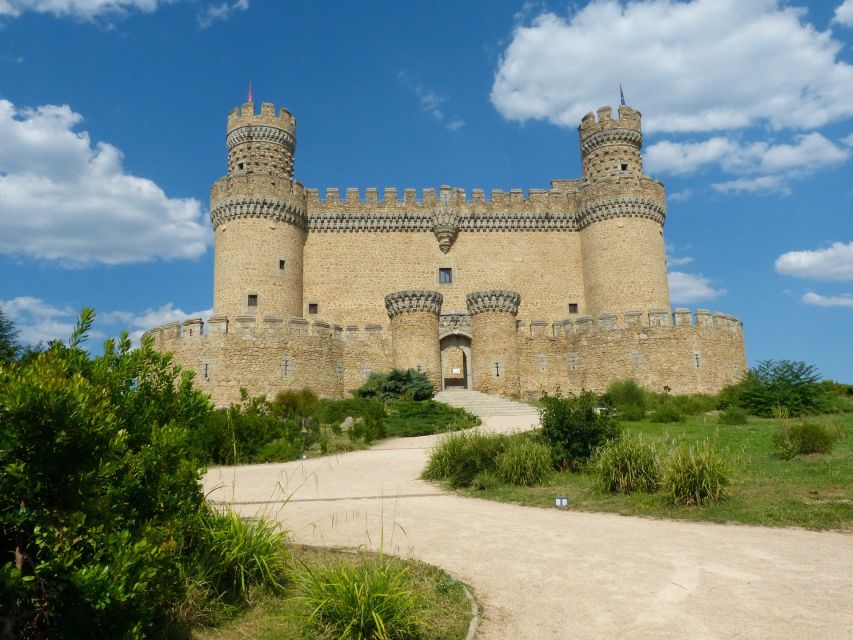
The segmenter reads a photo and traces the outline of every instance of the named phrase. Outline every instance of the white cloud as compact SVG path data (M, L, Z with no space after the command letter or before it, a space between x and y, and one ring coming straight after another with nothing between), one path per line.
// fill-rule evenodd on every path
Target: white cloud
M686 132L728 130L766 123L773 127L813 128L853 115L853 67L837 58L843 46L827 31L821 32L806 21L806 10L779 0L696 0L689 2L652 0L623 3L616 0L594 0L565 18L546 11L527 24L517 25L500 60L491 92L491 101L504 117L512 120L545 119L562 126L576 127L583 115L601 104L614 104L621 81L630 104L640 105L646 114L645 127L648 131Z
M17 17L25 12L46 13L59 17L64 17L68 16L83 20L92 20L103 15L121 15L133 9L145 12L151 12L157 9L158 5L166 3L173 0L131 0L0 0L0 16Z
M853 308L853 295L849 294L842 294L835 296L825 296L811 292L808 292L802 296L802 301L806 304L823 307L846 307Z
M171 302L156 309L147 309L141 313L126 311L115 311L104 313L99 317L106 323L116 325L119 330L127 330L133 340L134 344L138 344L142 335L145 331L166 323L185 320L189 318L201 318L206 321L212 313L212 309L190 312L185 312L179 308L174 308Z
M196 258L204 253L210 241L210 231L203 218L201 205L198 200L169 198L155 182L124 173L120 149L103 142L93 144L87 132L75 130L83 118L66 106L45 105L34 109L18 109L10 101L0 100L0 229L0 253L59 261L65 265L120 264L140 262L160 258Z
M457 131L466 125L465 121L457 114L447 115L444 105L448 102L448 98L434 90L427 87L404 71L400 71L397 76L398 82L412 92L418 100L419 107L422 112L427 114L450 131Z
M775 269L779 274L802 278L811 278L819 280L842 281L853 281L853 242L848 243L836 242L829 247L817 250L808 250L788 252L779 256L775 262Z
M751 193L766 195L776 194L781 195L790 195L792 191L786 179L781 176L761 176L753 178L743 178L711 184L713 188L720 193L728 194Z
M681 190L668 194L667 199L671 202L686 202L693 196L693 192L690 188L686 188Z
M833 20L835 22L849 27L853 26L853 0L846 0L836 8Z
M214 21L229 21L236 11L248 11L250 3L249 0L234 0L234 2L222 2L205 7L198 15L197 20L199 27L203 29L209 27Z
M671 301L675 304L688 304L700 301L711 300L718 298L726 293L725 289L717 289L713 288L711 280L703 276L676 271L672 271L668 273Z

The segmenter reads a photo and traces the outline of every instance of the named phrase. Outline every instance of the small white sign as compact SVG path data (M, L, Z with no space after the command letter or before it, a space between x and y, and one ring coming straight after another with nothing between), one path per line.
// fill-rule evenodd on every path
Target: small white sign
M568 497L562 496L555 498L555 506L558 508L567 508L568 506Z
M452 368L452 373L455 374L459 374L462 372L461 369L462 368Z

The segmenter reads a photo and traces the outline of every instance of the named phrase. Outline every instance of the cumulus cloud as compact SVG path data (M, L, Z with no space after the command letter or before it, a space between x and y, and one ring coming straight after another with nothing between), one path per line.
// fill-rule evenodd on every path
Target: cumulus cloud
M715 289L712 285L712 281L704 276L676 271L670 271L668 275L671 300L674 304L689 304L701 301L709 301L718 298L726 293L725 289Z
M161 258L197 258L205 252L210 240L208 225L204 222L201 204L195 199L170 198L153 181L124 173L121 150L104 142L93 143L87 132L76 130L83 118L66 106L45 105L32 109L18 109L8 100L0 100L0 227L0 253L58 261L64 265L117 264L141 262Z
M836 242L824 249L795 251L785 253L776 258L775 265L776 273L801 278L809 278L830 281L853 281L853 243Z
M119 329L128 331L134 343L138 344L143 333L147 330L166 323L185 320L189 318L201 318L206 321L212 312L212 308L193 312L185 312L179 308L175 308L171 302L156 309L149 308L141 312L121 311L112 311L101 315L101 319L106 323L116 325Z
M806 21L806 11L778 0L696 0L689 2L652 0L623 3L616 0L595 0L566 17L549 12L541 13L529 23L517 25L499 62L491 93L493 105L507 120L545 119L562 126L575 127L583 115L601 104L614 104L620 82L624 83L629 103L642 106L647 115L644 123L647 131L686 132L728 130L766 123L774 128L812 128L853 115L853 67L838 58L842 47L829 31L821 32Z
M398 82L412 92L417 99L421 111L451 131L457 131L465 126L465 122L458 114L447 114L445 105L449 102L447 97L428 87L404 71L400 71L397 76Z
M802 297L802 302L810 305L824 307L844 307L853 308L853 295L847 294L842 294L835 296L825 296L811 292L807 292Z
M846 0L836 8L833 21L839 24L850 27L853 26L853 0Z
M205 29L215 22L224 22L230 20L236 12L249 10L250 0L234 0L234 2L222 2L210 5L204 8L197 17L197 22L200 28Z
M158 5L164 4L172 0L4 0L0 0L0 17L17 17L26 12L43 13L51 14L58 17L71 17L83 20L92 20L98 17L109 15L115 16L124 14L129 10L138 10L144 12L151 12L157 9Z
M790 195L792 192L791 188L786 179L781 176L760 176L753 178L742 178L712 184L713 189L721 193L728 194L753 193L768 195L774 194L783 195Z

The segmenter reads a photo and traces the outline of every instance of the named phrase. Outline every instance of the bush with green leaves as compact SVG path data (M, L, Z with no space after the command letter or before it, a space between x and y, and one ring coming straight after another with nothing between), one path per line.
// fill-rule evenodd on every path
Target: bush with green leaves
M819 375L815 367L800 361L779 360L766 360L749 370L739 383L725 387L720 395L720 403L721 407L736 406L741 407L753 415L771 418L775 407L783 407L793 416L816 414L831 409L833 404L833 395L829 387L821 384Z
M405 370L399 369L393 369L387 373L373 373L361 387L352 392L356 397L369 398L376 398L386 401L405 399L418 401L431 399L434 394L433 386L426 373L412 369Z
M9 363L15 361L20 351L20 346L18 342L18 332L13 322L6 317L2 309L0 307L0 364Z
M388 404L388 414L385 420L385 431L389 437L408 437L426 435L475 427L480 424L480 419L463 409L454 407L432 400L427 400L418 402L406 400L402 400Z
M676 405L676 404L670 401L660 404L652 413L650 419L652 422L659 423L673 423L682 422L686 419Z
M632 379L614 380L608 387L604 397L616 410L620 418L634 421L643 420L647 407L649 394Z
M839 434L837 428L812 421L805 420L798 422L785 422L777 428L773 436L773 442L780 456L784 459L789 460L799 455L831 453Z
M727 425L745 425L748 421L748 413L743 409L737 406L731 405L721 412L718 417L719 423Z
M589 459L596 448L619 437L620 430L612 410L599 395L584 390L579 396L563 397L559 394L552 396L547 394L542 397L540 413L542 427L541 434L551 449L553 461L559 468L576 468L583 462Z
M553 466L549 447L540 441L525 437L510 438L503 452L497 457L497 473L503 481L516 486L531 486L541 484L547 480L553 473Z
M507 446L508 437L501 434L484 433L475 430L452 433L440 439L431 453L423 473L423 478L435 480L446 480L452 488L470 487L476 478L485 472L496 473L498 459Z
M308 621L316 629L319 636L363 640L392 640L419 637L422 625L428 623L420 617L421 607L409 584L407 567L398 560L382 555L376 558L366 557L355 563L341 561L333 566L316 569L304 567L293 576L298 592L297 599L304 604Z
M701 505L722 500L728 496L728 488L731 482L730 475L730 467L724 456L713 449L708 442L698 446L682 446L675 450L667 464L663 479L662 487L665 494L674 504L689 505Z
M636 492L654 493L659 488L661 481L661 466L657 451L653 445L637 439L612 440L597 450L591 461L590 468L598 479L600 487L606 492L628 494Z

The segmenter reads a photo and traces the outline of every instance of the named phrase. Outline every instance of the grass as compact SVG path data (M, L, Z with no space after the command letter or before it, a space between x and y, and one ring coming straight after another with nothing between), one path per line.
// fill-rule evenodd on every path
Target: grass
M308 623L311 610L300 597L301 593L292 581L282 596L259 592L252 608L220 627L195 631L192 640L244 640L249 637L255 640L316 640L326 638L338 639L339 635L318 635L318 631ZM403 562L386 556L385 560L405 566L405 588L411 592L419 607L419 617L426 622L415 637L421 640L461 640L465 637L470 619L470 605L464 593L464 586L437 567L414 561ZM297 567L306 567L317 573L322 573L344 562L354 567L366 558L376 560L379 556L372 554L356 554L326 549L295 546L292 551Z
M419 436L470 428L480 424L480 419L465 410L431 400L417 401L400 401L389 403L388 408L388 416L385 420L385 429L388 437L406 437Z
M777 420L753 418L745 425L723 425L715 418L704 416L687 417L682 423L656 424L649 421L622 422L625 438L642 436L644 441L655 445L661 453L672 452L681 445L696 446L706 440L724 457L731 467L731 481L728 500L700 506L673 505L662 493L612 494L601 490L593 473L557 472L541 486L517 487L499 482L492 483L482 490L465 490L467 495L501 501L552 508L554 497L558 495L570 496L570 509L674 519L774 526L796 526L819 530L824 529L853 530L853 414L810 417L809 421L840 429L840 434L831 453L799 456L787 462L776 453L772 438L779 428Z

